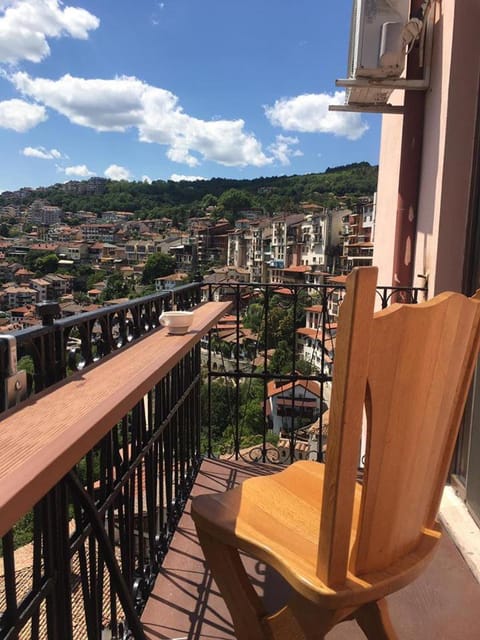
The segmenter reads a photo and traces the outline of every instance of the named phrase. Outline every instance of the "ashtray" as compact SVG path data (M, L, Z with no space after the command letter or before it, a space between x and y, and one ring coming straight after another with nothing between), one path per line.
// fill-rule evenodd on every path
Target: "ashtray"
M187 333L193 320L194 312L190 311L164 311L159 318L161 324L167 328L170 334L183 335Z

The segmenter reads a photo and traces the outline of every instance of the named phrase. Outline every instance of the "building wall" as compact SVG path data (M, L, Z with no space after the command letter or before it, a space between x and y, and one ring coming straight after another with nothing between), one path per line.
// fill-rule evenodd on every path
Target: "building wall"
M463 0L459 2L436 3L436 16L430 86L426 96L423 148L419 198L417 235L414 253L414 285L423 287L424 281L417 274L427 275L430 296L444 290L460 290L462 286L467 221L480 66L480 39L477 34L480 21L480 4L474 0ZM379 265L379 282L387 284L392 282L394 238L398 193L402 123L402 116L398 115L383 115L379 176L374 264Z

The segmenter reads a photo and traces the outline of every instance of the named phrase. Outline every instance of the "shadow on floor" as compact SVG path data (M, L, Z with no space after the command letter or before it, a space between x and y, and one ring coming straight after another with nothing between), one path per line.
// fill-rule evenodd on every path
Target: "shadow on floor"
M230 616L205 564L202 552L198 543L188 504L142 617L147 637L152 640L235 640ZM436 555L428 569L412 584L388 598L392 621L401 640L480 640L480 588L452 541L444 534ZM279 469L269 465L256 465L238 462L205 460L192 491L193 496L208 492L223 491L252 476L268 473ZM264 598L268 610L272 611L288 599L289 588L280 576L264 564L244 556L245 565L255 587ZM326 636L328 640L360 640L366 638L354 622L347 622L339 625Z

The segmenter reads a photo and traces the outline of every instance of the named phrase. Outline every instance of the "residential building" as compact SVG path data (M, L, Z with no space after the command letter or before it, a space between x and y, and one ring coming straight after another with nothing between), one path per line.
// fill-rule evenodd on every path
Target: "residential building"
M304 218L304 214L281 214L274 216L271 222L272 226L271 257L270 266L281 269L289 266L299 264L298 257L298 237L301 230L301 225Z
M156 291L168 291L172 290L181 285L185 283L188 277L188 274L183 272L177 272L167 276L159 277L155 279L155 287Z
M39 224L47 226L58 224L63 216L63 210L59 207L50 205L41 200L35 200L29 208L28 213L30 221L35 224Z
M116 234L119 228L118 224L108 223L101 224L95 223L86 223L79 226L82 233L83 240L87 242L93 242L98 241L115 243L116 239Z
M52 296L55 300L71 292L72 290L72 286L73 276L64 275L56 274L48 274L44 276L44 280L50 283Z
M373 260L375 217L375 206L374 201L364 203L359 203L353 207L349 214L344 217L345 226L342 234L343 240L343 252L340 258L340 268L343 273L348 273L356 266L371 266Z
M250 226L250 235L246 235L247 248L246 249L246 267L249 271L251 275L251 280L257 282L265 282L267 279L267 263L271 258L271 244L272 234L271 221L267 218L263 218L252 222Z
M87 260L89 252L89 247L87 243L83 242L78 242L74 243L66 244L61 244L58 249L59 256L75 262L79 262Z
M11 309L17 307L23 307L27 305L31 305L36 303L38 294L37 290L26 286L7 286L2 289L3 299L3 309Z
M144 262L149 256L154 254L157 252L157 248L155 244L150 242L140 241L130 241L125 244L125 253L126 259L129 264L134 264L140 262Z
M37 291L37 302L43 302L52 299L52 291L53 291L51 282L45 279L41 278L30 278L29 283L31 288Z
M224 264L227 262L228 245L228 235L232 230L231 224L225 219L220 219L217 223L208 225L198 226L196 233L197 241L198 259L201 264L215 263Z
M11 322L17 325L16 330L22 328L26 328L40 323L39 319L36 316L35 305L28 304L23 306L11 309L9 311Z
M29 283L30 280L35 274L31 271L23 267L22 267L14 271L14 279L17 284L25 284Z
M325 251L328 234L328 215L326 210L313 204L315 210L307 212L301 226L301 249L300 264L318 267L324 267L326 263ZM303 205L304 209L309 205Z
M319 382L299 380L298 382L285 384L280 381L271 381L268 386L268 392L269 413L272 424L272 429L275 434L280 434L291 429L292 417L296 423L296 428L300 428L316 420L322 411L320 407L321 403L321 388Z

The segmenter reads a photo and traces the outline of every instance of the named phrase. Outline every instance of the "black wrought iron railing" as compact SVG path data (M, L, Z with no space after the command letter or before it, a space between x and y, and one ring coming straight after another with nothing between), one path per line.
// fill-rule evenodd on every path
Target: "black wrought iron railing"
M53 384L119 350L154 330L159 324L159 317L163 311L172 309L174 305L180 310L189 310L201 301L201 290L199 282L178 287L173 291L166 291L65 318L58 318L59 310L58 304L49 302L38 305L43 325L14 332L20 368L26 369L28 373L28 395L39 392ZM9 374L9 362L8 343L0 337L0 384L4 390ZM5 394L0 392L0 411L5 410Z
M199 407L201 370L200 347L197 343L147 390L139 392L138 402L120 418L101 428L105 434L72 468L65 466L65 476L26 514L6 532L3 519L0 549L0 638L83 640L144 638L140 617L192 486L201 460L200 452ZM32 404L51 403L51 417L54 422L56 410L61 410L66 385ZM29 430L23 409L13 415L24 432ZM96 370L112 376L111 384L115 386L114 369L101 365ZM134 346L122 355L137 358ZM11 483L3 461L1 465L11 492ZM100 403L96 413L107 412ZM114 415L117 410L114 406L107 416ZM76 377L81 387L85 379Z
M344 294L343 286L237 284L209 286L209 299L228 298L233 304L230 317L222 319L203 342L194 347L138 397L134 406L110 424L102 437L32 509L1 539L0 578L0 638L65 639L144 638L139 616L149 594L197 472L202 454L231 456L252 461L288 462L302 456L322 460L328 422L329 391L335 348L336 316ZM36 393L76 371L96 371L91 365L109 354L117 354L108 361L114 363L133 352L124 348L153 330L162 311L172 307L171 293L163 293L68 319L45 318L45 326L16 333L19 356L29 360L31 393ZM414 303L424 298L425 290L378 288L379 308L397 299ZM185 310L200 301L201 285L194 284L175 291L174 303ZM0 341L0 376L4 384L8 378L8 346ZM56 390L44 398L55 397Z
M214 299L220 296L233 301L232 315L227 322L219 325L202 344L204 361L208 374L203 406L204 442L208 456L229 456L250 461L285 463L300 458L323 460L328 430L328 413L335 348L336 323L345 288L341 285L287 284L259 284L209 285L209 298ZM381 286L377 288L377 308L384 308L394 302L416 303L426 298L427 290L420 288L397 288Z

